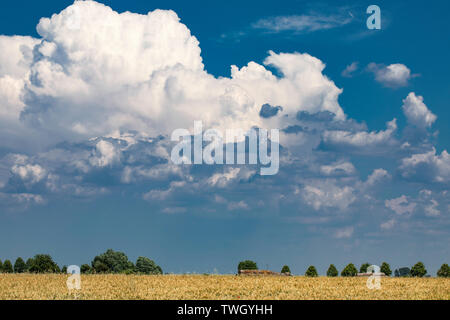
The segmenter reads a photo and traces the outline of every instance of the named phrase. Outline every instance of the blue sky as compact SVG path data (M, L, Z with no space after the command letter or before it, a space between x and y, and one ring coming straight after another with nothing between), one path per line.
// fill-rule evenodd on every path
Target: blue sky
M276 269L287 263L294 273L302 273L313 263L322 275L331 262L340 269L351 261L356 264L389 262L392 267L409 266L422 259L432 275L449 257L450 172L449 145L449 51L447 14L450 5L442 1L377 1L381 10L382 30L366 30L366 8L372 2L360 1L235 1L221 2L199 1L99 1L119 13L127 11L144 15L156 9L174 10L180 22L164 11L147 22L135 15L128 19L100 5L81 7L38 24L41 17L51 17L71 5L73 1L15 1L3 5L0 18L0 66L0 119L2 139L0 146L0 259L27 257L39 252L48 252L61 264L83 264L108 248L123 250L133 259L142 254L156 260L167 272L234 272L238 261L249 258L257 261L260 267ZM170 164L165 154L171 150L166 138L178 126L190 126L193 118L216 119L222 125L258 125L282 129L294 124L302 127L301 133L285 135L279 173L272 177L261 177L250 167L177 167ZM256 112L264 102L284 107L280 116L259 120ZM291 117L302 111L310 114L309 120L284 122L283 112ZM346 117L323 121L319 116L338 109ZM284 81L284 85L262 78L261 68ZM327 66L322 71L310 57L318 59ZM229 77L232 64L241 71ZM259 91L271 82L269 93ZM157 82L166 81L161 93ZM386 123L396 118L396 128ZM353 63L353 72L343 71ZM224 97L233 103L224 106ZM12 38L13 34L31 38Z

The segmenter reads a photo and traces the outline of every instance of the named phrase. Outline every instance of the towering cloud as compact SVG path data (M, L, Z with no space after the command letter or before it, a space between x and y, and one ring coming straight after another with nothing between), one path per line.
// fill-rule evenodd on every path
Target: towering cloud
M32 137L44 146L65 140L76 140L109 134L116 131L137 130L151 135L168 134L175 128L192 126L193 120L202 120L209 126L250 128L254 126L266 127L268 123L282 127L287 119L294 119L298 111L320 112L331 111L339 120L345 117L337 100L341 90L321 72L326 67L320 60L307 54L270 52L264 63L278 69L283 75L280 79L262 65L252 62L241 68L232 65L231 78L215 78L204 70L199 43L173 11L156 10L144 15L127 12L119 14L107 6L93 1L76 1L73 5L49 18L42 18L37 27L40 39L25 37L0 37L0 114L37 131ZM262 105L267 104L283 107L283 113L291 118L273 117L269 119L258 116Z

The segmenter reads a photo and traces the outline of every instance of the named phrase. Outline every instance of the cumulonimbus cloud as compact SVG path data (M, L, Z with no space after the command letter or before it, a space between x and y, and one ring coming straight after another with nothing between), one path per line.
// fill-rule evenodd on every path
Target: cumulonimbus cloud
M300 111L318 112L329 111L342 120L345 116L337 101L341 90L321 72L326 67L320 60L307 54L270 52L264 63L279 70L283 75L280 79L263 65L253 62L241 68L232 65L230 78L216 78L205 71L198 41L173 11L156 10L144 15L127 12L119 14L107 6L93 1L76 1L73 5L49 18L42 18L36 29L42 38L18 37L0 37L0 51L10 53L0 55L0 65L5 66L0 69L0 114L9 119L8 127L24 125L36 131L32 139L41 139L40 144L55 143L59 140L74 140L109 134L116 131L137 130L151 135L168 134L176 128L191 128L194 120L202 120L206 125L220 128L233 127L248 129L254 126L265 127L267 119L258 116L263 104L283 106L283 114L295 119L295 114ZM269 121L283 127L282 122L289 118L274 117Z

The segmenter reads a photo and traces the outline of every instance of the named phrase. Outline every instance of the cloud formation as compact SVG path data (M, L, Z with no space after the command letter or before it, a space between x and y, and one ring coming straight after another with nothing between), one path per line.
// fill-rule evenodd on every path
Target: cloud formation
M366 68L375 75L375 80L380 83L387 87L394 87L392 88L400 87L404 87L408 85L408 81L412 78L411 70L403 64L397 63L386 66L382 64L370 63Z
M437 118L428 108L424 103L422 96L417 96L413 91L403 100L403 104L402 108L405 115L409 123L416 126L420 128L425 128L430 127L435 122Z
M384 129L373 130L346 115L338 100L343 90L324 74L325 63L307 53L277 53L270 50L262 63L251 61L243 66L230 66L230 77L214 77L205 70L199 42L173 11L156 10L144 15L127 12L117 13L107 6L91 1L76 1L73 5L49 18L42 18L37 28L40 38L0 36L0 196L4 207L42 205L55 198L83 198L119 196L137 199L165 214L181 214L193 212L253 212L286 215L301 215L304 220L324 223L361 217L367 212L397 213L395 218L380 216L376 227L386 230L400 226L400 216L419 211L431 219L444 219L445 195L436 193L437 188L446 189L450 180L450 157L445 149L439 154L427 139L413 139L398 127L396 119L387 122ZM253 128L280 128L280 173L272 177L260 177L255 166L178 166L170 162L171 143L169 136L177 127L191 130L195 120L202 120L206 129ZM421 97L412 92L397 107L403 109L409 130L427 137L437 119ZM309 32L338 26L344 23L332 17L302 17L272 19L261 23L277 32L285 30ZM412 77L405 65L377 66L376 77L390 86L404 85ZM432 188L433 198L416 201L406 190ZM351 238L359 225L336 231L334 236L341 239ZM388 183L403 191L401 196L382 193ZM346 76L355 71L356 63L347 68ZM379 162L388 157L389 167Z

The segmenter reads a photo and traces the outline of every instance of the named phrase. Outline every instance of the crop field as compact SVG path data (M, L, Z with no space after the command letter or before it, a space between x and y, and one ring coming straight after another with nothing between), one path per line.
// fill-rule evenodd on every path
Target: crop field
M135 275L81 275L81 289L69 291L66 285L67 275L51 274L46 275L26 274L0 274L0 300L11 299L17 300L28 299L102 299L140 299L165 300L192 299L196 300L223 299L227 300L278 299L294 300L313 299L438 299L450 300L450 279L440 278L382 278L380 290L368 289L366 285L367 278L344 278L340 277L332 278L325 277L309 278L301 276L286 277L280 276L255 277L251 276L216 275L163 275L157 276Z

